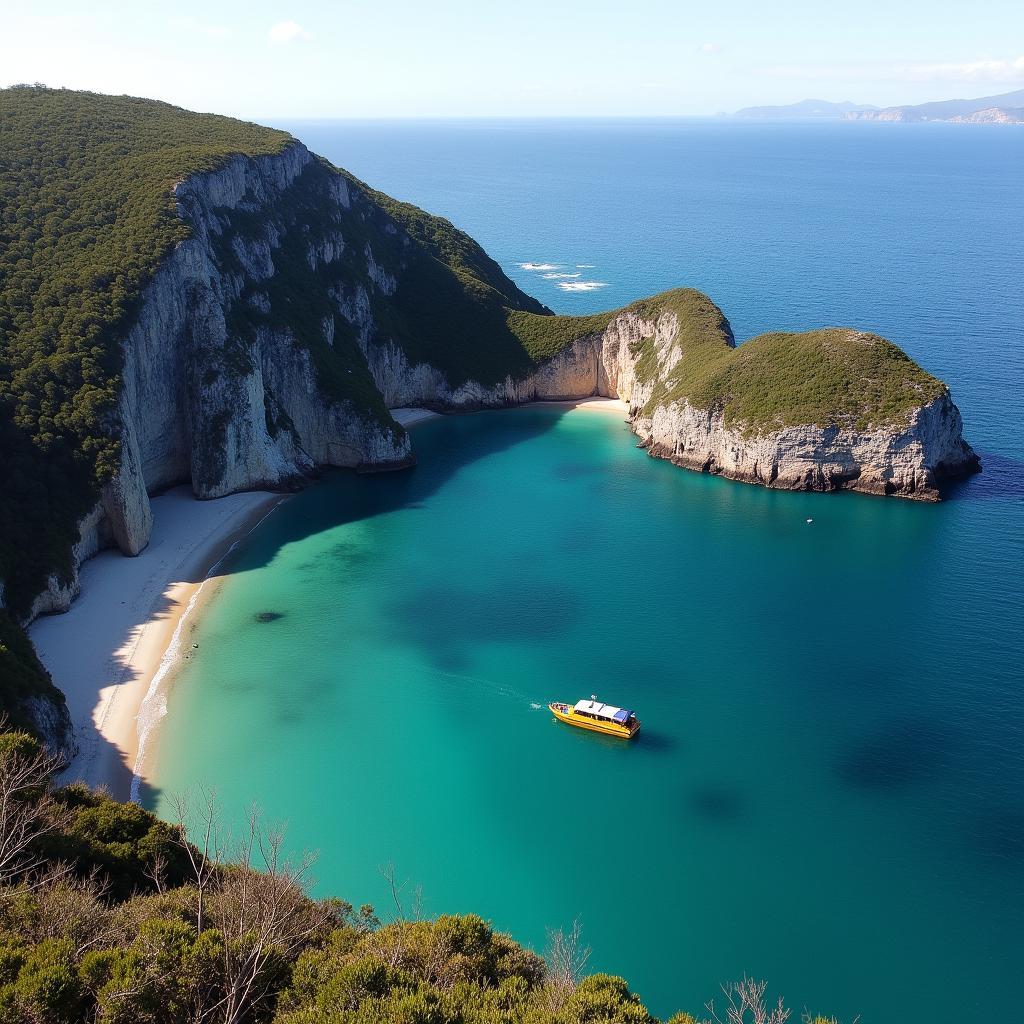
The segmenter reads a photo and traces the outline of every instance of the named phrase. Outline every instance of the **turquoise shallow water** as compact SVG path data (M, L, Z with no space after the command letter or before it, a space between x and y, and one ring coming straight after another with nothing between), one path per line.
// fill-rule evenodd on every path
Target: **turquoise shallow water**
M1011 228L1023 219L1003 136L991 131L976 177L975 214L926 215L915 205L921 190L957 194L966 156L942 135L882 135L861 157L863 187L881 197L904 188L905 217L891 204L868 218L863 194L853 196L860 220L834 203L842 234L822 235L803 257L799 227L778 218L777 258L768 264L715 250L741 337L763 328L773 288L803 327L826 319L880 326L951 380L987 470L938 507L862 497L779 494L684 472L642 454L616 416L548 408L444 418L414 428L420 464L412 473L363 479L339 472L286 503L234 555L231 577L195 629L196 649L174 687L150 804L199 781L216 784L229 815L257 800L271 818L287 820L292 845L320 849L319 891L387 905L382 863L423 888L426 912L475 911L540 948L546 927L582 918L596 967L625 975L656 1012L699 1008L721 981L746 972L765 977L793 1003L869 1021L958 1022L991 1017L1014 998L1024 907L1022 473L1018 255ZM615 303L664 285L664 265L697 245L677 221L715 203L728 237L745 219L757 228L781 166L814 197L846 154L826 129L792 161L794 139L727 137L714 145L755 146L738 198L729 163L702 171L700 146L691 164L671 163L680 140L671 134L650 143L683 182L666 225L635 198L633 231L618 251L606 237ZM428 137L410 128L406 146L426 155L401 190L400 133L332 127L336 158L382 186L457 217L441 198L429 204L444 155L472 230L503 236L505 264L568 253L586 231L599 235L595 217L542 218L497 224L487 201L514 184L499 173L506 150L462 125ZM615 132L598 139L516 128L520 158L547 167L550 189L562 188L552 168L573 167L596 203L617 174ZM564 728L534 705L591 694L636 707L645 727L630 745ZM898 304L874 267L837 284L836 254L890 234L890 268L911 263ZM543 295L557 308L596 308L613 297ZM952 257L957 243L979 268L970 289ZM519 170L526 207L536 178ZM832 295L842 316L817 316Z

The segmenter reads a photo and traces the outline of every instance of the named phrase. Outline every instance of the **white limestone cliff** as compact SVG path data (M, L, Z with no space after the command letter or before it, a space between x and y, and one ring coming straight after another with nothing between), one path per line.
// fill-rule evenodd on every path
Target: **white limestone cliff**
M826 491L843 489L924 500L937 500L942 479L960 476L977 468L978 458L962 438L962 419L948 392L911 412L905 422L857 430L825 424L750 430L742 424L727 426L722 409L697 409L684 400L646 409L654 391L654 380L641 385L636 377L637 349L644 339L654 338L660 375L669 374L682 355L674 313L648 319L628 310L613 319L603 332L579 339L521 381L509 378L493 388L484 388L471 382L451 389L442 374L427 365L409 366L398 348L371 349L366 354L377 383L392 404L421 405L444 409L501 407L536 400L572 399L593 396L617 397L628 402L630 427L650 454L686 468L779 489Z

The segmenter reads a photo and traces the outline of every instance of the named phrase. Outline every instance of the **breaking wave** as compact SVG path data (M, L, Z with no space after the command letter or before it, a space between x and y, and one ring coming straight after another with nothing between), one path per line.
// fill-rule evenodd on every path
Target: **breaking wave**
M607 287L607 282L587 281L562 281L557 284L557 287L565 291L574 292L588 292Z

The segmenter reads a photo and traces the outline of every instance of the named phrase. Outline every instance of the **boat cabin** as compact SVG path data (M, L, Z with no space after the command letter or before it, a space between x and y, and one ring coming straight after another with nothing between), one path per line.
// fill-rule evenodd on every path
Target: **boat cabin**
M607 705L595 700L579 700L573 708L575 714L598 721L609 722L622 727L629 728L635 719L635 715L633 711Z

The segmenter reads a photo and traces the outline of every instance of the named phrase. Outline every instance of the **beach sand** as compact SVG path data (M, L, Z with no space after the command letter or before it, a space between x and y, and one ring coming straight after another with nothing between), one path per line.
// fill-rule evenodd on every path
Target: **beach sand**
M408 427L420 422L439 416L440 414L427 409L415 407L409 407L407 408L395 408L389 410L394 419L402 426Z
M629 405L624 401L616 398L600 397L589 397L581 399L555 400L538 400L514 408L554 406L590 411L619 414L624 418L628 417ZM442 415L424 408L410 407L408 408L394 408L389 410L396 421L406 427Z
M285 497L264 492L245 492L210 501L198 501L182 486L151 500L154 520L150 543L138 557L128 558L115 551L104 551L81 566L81 593L67 613L41 617L28 630L40 657L66 698L80 750L65 774L65 781L81 780L93 786L105 786L118 800L135 796L134 776L141 771L140 740L162 715L163 693L158 690L177 653L172 642L187 611L195 606L200 590L208 592L218 577L207 577L232 544L262 520Z
M629 408L628 403L618 398L602 397L595 396L581 399L563 400L545 400L528 403L529 406L562 406L576 410L617 414L624 419L628 418Z

